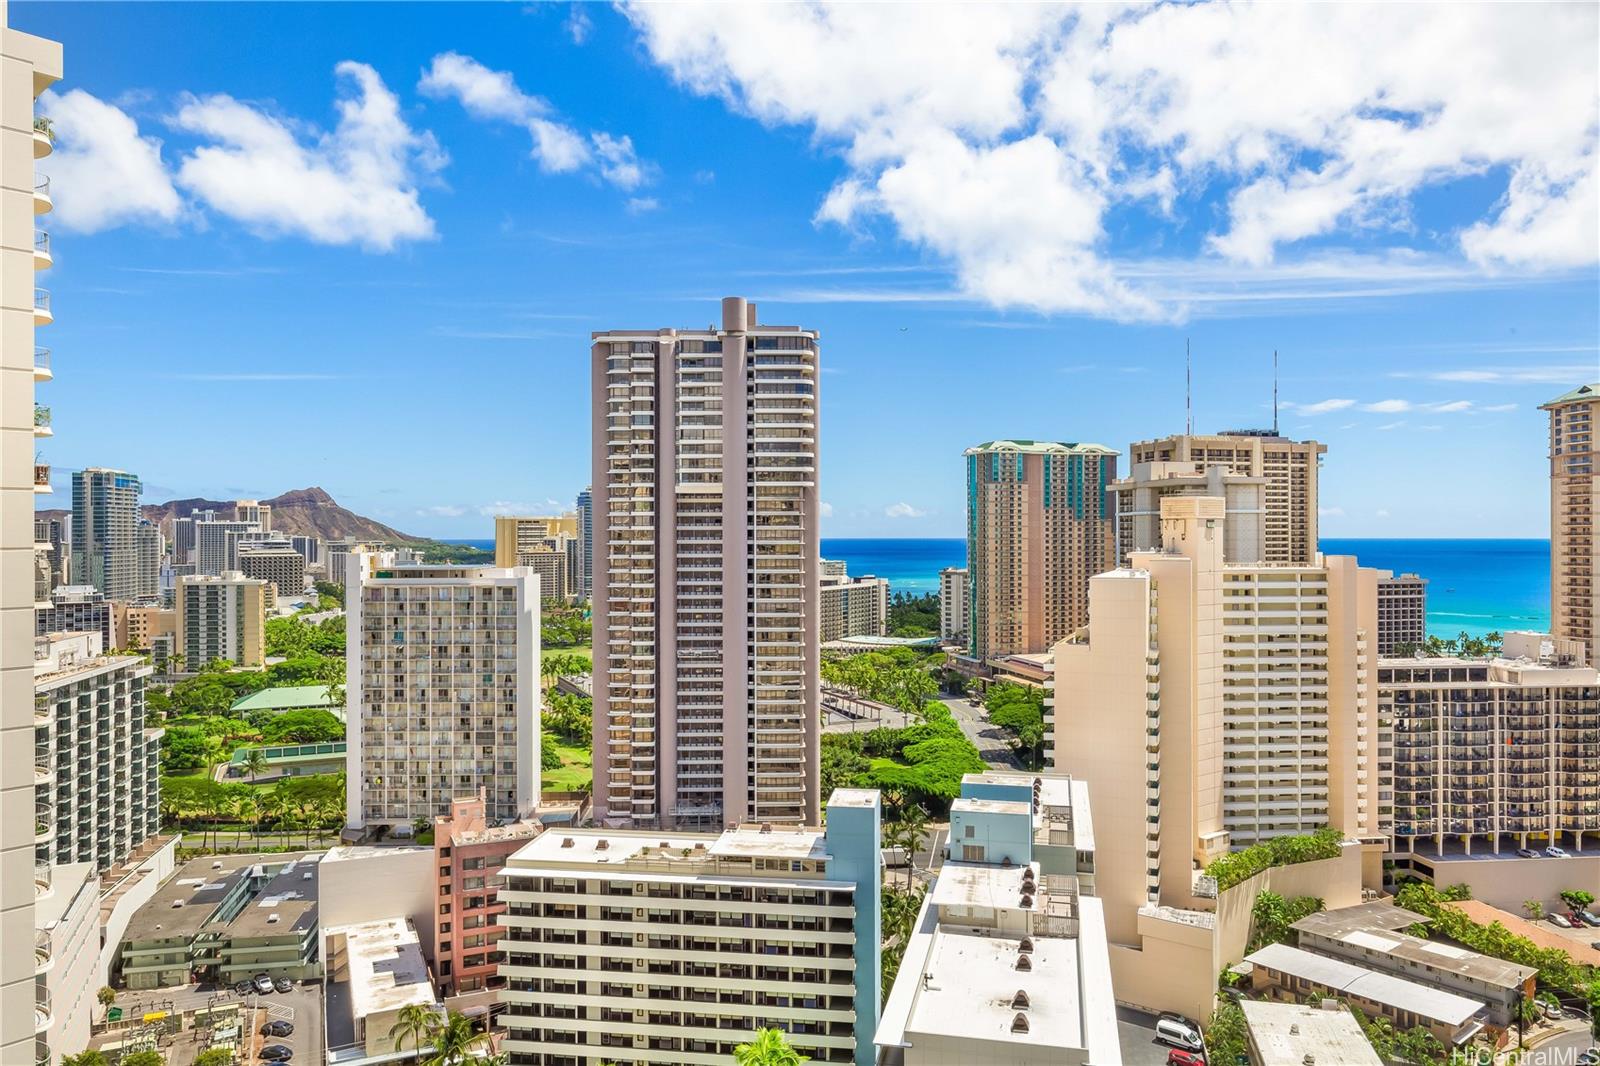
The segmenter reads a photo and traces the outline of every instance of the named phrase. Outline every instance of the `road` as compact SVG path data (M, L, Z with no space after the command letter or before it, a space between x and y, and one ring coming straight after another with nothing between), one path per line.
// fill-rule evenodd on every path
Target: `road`
M1022 765L1004 738L1004 731L986 722L982 717L982 708L969 705L965 697L943 697L939 699L947 706L965 734L978 750L980 756L990 768L1002 770L1022 770Z
M1591 1037L1586 1021L1581 1024L1574 1020L1566 1031L1541 1041L1534 1047L1524 1052L1520 1062L1521 1066L1574 1066L1581 1052L1597 1045L1596 1041Z
M1118 1007L1116 1011L1118 1022L1119 1042L1124 1066L1165 1066L1169 1047L1155 1041L1156 1016L1125 1007Z

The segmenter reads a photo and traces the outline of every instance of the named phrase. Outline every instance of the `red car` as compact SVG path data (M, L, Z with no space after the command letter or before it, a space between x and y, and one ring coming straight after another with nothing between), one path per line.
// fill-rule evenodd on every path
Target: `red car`
M1166 1062L1168 1066L1206 1066L1205 1060L1200 1054L1182 1049L1173 1048L1169 1050Z

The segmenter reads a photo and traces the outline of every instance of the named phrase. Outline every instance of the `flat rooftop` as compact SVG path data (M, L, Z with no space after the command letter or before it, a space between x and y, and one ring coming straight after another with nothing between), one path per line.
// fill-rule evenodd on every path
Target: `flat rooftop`
M303 933L315 927L317 914L319 857L300 859L290 863L270 879L227 926L233 936L257 938Z
M437 1006L438 1000L430 980L417 932L407 917L392 917L326 930L327 939L342 935L345 939L348 982L351 1015L356 1019L393 1012L412 1005Z
M1318 912L1295 923L1292 928L1335 938L1357 930L1399 930L1427 920L1425 916L1399 907L1385 901L1376 901L1353 906Z
M767 858L799 860L822 860L827 858L825 831L816 828L746 824L719 834L591 829L561 829L544 832L516 851L507 861L510 866L535 866L542 863L563 864L603 863L611 866L644 861L684 865L686 875L698 872L694 866L713 860Z
M917 994L905 1027L906 1039L914 1045L918 1033L960 1038L1047 1047L1078 1048L1084 1047L1077 940L1059 937L1033 937L1029 971L1018 970L1020 939L937 929L924 966L925 979ZM1019 1014L1026 1018L1027 1031L1013 1032L1013 1023ZM942 883L949 872L947 866L939 878Z
M1537 973L1536 969L1483 955L1459 946L1414 937L1400 930L1418 921L1426 921L1421 915L1382 903L1369 904L1316 914L1295 923L1292 928L1301 933L1319 936L1359 949L1366 950L1458 975L1504 989L1520 988Z
M1343 1006L1329 1010L1300 1004L1247 1000L1242 1003L1251 1042L1258 1055L1252 1059L1262 1066L1302 1066L1306 1062L1344 1066L1383 1066L1383 1061L1366 1039L1356 1018Z
M1271 944L1246 957L1244 961L1272 969L1334 991L1340 991L1453 1027L1463 1026L1485 1007L1482 1002L1414 982L1363 968L1344 961L1282 944Z
M951 805L952 811L1030 816L1032 812L1032 806L1030 802L962 797L953 801Z
M222 923L233 935L256 936L299 928L315 920L317 852L297 854L257 854L201 856L182 866L168 882L156 888L152 896L131 918L123 938L133 942L192 938L217 915L218 906L232 895L242 879L277 871L231 920ZM256 907L261 899L273 899L276 909ZM280 915L275 923L268 920L271 913ZM308 882L302 876L309 871L313 876Z
M1037 865L1009 867L996 864L947 861L941 866L939 875L930 893L931 902L938 907L981 907L995 909L1019 909L1022 893L1023 873L1032 870L1036 886L1042 884Z
M431 853L434 849L424 846L397 846L355 845L343 845L330 848L324 855L323 862L337 862L358 860L368 858L423 851Z

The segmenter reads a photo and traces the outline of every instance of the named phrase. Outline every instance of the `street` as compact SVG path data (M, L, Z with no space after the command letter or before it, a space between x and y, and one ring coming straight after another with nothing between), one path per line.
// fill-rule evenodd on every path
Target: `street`
M947 706L964 733L977 749L980 756L989 767L1000 770L1022 770L1021 764L1005 739L1003 730L987 723L982 717L983 708L969 705L965 697L939 696L940 701Z

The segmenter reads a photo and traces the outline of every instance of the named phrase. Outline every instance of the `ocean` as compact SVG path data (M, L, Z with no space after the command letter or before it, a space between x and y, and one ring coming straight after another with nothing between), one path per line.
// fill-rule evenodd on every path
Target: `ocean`
M1354 554L1363 565L1401 572L1415 572L1428 579L1428 627L1430 634L1450 638L1464 630L1473 636L1516 629L1548 630L1549 622L1550 579L1548 539L1328 539L1320 543L1325 554ZM845 560L851 576L874 575L888 579L894 592L918 594L938 592L938 572L945 567L966 565L964 538L825 538L820 542L823 558ZM453 542L492 550L493 540L461 540Z

